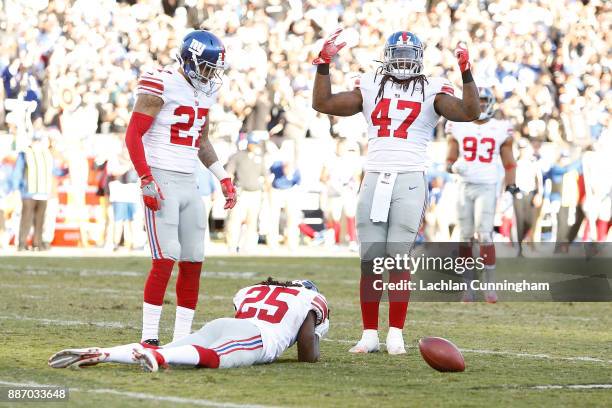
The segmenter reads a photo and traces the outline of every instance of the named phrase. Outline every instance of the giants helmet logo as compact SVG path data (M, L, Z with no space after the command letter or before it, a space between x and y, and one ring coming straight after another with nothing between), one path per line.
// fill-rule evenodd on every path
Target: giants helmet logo
M204 44L200 42L193 38L189 46L189 51L190 51L197 56L201 56L205 49L205 44Z

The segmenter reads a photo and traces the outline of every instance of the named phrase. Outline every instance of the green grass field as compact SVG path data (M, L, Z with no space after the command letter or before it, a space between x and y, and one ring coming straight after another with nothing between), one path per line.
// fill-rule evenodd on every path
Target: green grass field
M0 385L33 383L69 386L71 390L69 405L106 407L159 406L216 406L241 407L249 405L274 406L348 407L411 406L423 407L446 406L553 406L612 407L612 308L609 303L501 303L497 304L423 303L415 302L410 305L405 335L409 348L406 356L390 356L383 352L369 355L350 355L347 350L361 333L358 299L358 263L357 259L323 258L212 258L207 260L195 325L198 329L205 321L233 314L231 298L238 289L271 275L280 279L308 278L315 281L328 300L332 311L330 335L322 344L322 360L316 364L297 364L295 349L290 349L276 364L229 370L202 370L178 369L152 374L143 373L138 366L103 365L77 370L50 369L45 362L52 353L67 347L105 346L139 341L142 289L150 260L142 258L36 258L14 257L0 260ZM468 369L463 373L439 373L426 366L414 345L418 338L431 335L449 338L463 350ZM170 285L162 320L162 341L170 340L173 323L175 298L173 280ZM381 341L386 334L386 306L382 304ZM608 385L600 388L575 387L585 385Z

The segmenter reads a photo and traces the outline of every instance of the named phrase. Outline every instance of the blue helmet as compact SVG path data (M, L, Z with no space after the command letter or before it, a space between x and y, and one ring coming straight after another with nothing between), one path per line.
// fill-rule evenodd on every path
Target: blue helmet
M179 54L177 55L177 59L194 87L208 95L215 93L220 87L222 83L222 74L226 67L225 58L225 47L219 38L210 32L205 30L195 30L186 35L183 39Z
M479 120L485 120L490 118L494 115L494 110L495 98L491 89L486 87L479 87L478 92L480 101L481 111L479 118Z
M397 79L402 80L422 74L423 68L423 56L424 48L422 43L416 35L407 31L399 31L392 34L387 40L385 44L382 71L383 75L389 75Z
M308 280L294 280L292 283L301 285L303 287L314 291L318 293L319 293L319 291L315 284L312 281Z

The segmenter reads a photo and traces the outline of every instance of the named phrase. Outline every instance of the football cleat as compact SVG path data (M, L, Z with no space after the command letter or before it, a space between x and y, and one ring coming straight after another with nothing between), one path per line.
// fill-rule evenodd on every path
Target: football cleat
M402 330L394 327L390 327L387 335L386 342L386 346L388 354L395 355L406 354Z
M151 346L156 347L160 347L160 343L158 339L148 339L141 342L141 343L144 347Z
M355 354L367 353L378 352L380 348L379 343L378 334L377 330L364 330L361 338L358 343L349 350L350 353L357 353Z
M163 361L163 357L157 352L152 349L143 348L145 349L133 349L133 360L140 364L144 372L158 372L160 367L165 368L169 368L169 366Z
M82 366L88 366L95 365L106 360L110 354L108 353L102 352L100 348L85 348L81 349L69 349L63 350L51 356L48 361L48 365L53 368L62 368L71 367L78 368Z
M467 290L463 292L461 300L462 303L472 303L476 301L476 295L474 291L472 289L468 288Z
M493 304L497 303L498 297L497 299L497 295L495 291L487 291L485 294L485 299L487 303Z

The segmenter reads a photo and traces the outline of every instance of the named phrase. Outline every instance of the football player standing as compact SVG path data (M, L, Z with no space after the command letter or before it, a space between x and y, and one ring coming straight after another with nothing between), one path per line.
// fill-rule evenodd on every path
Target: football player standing
M448 171L459 175L461 179L459 188L458 210L460 234L459 257L472 258L472 243L475 235L479 245L480 255L484 260L484 278L487 283L494 282L495 256L495 247L493 243L494 220L498 190L498 169L500 158L505 171L505 180L506 190L514 195L520 192L515 183L516 163L513 154L512 126L508 121L493 119L495 99L490 88L478 88L481 113L476 121L465 123L447 122L446 131L448 135L448 150L447 157ZM495 303L497 299L496 291L486 291L485 300L490 303ZM474 301L474 292L470 288L463 296L464 301ZM465 280L469 282L474 278L472 273L466 272Z
M317 67L313 92L313 108L322 113L339 116L348 116L362 112L368 125L368 151L364 168L365 174L360 191L356 216L361 263L360 299L363 327L362 339L349 351L355 353L367 353L379 350L378 327L379 304L382 293L380 282L382 276L373 272L374 259L390 256L410 254L420 226L426 203L427 185L425 175L428 145L440 115L450 120L467 122L477 119L480 113L477 88L471 75L468 50L459 44L455 51L463 81L463 99L456 98L451 83L444 78L429 78L424 75L423 56L424 47L416 35L406 31L398 31L390 36L385 44L383 62L376 72L362 74L354 90L332 94L329 67L331 60L346 44L334 42L343 29L338 29L325 42L318 56L313 62ZM386 341L388 354L404 354L405 350L402 332L405 321L409 297L409 290L389 290L389 330ZM410 270L389 270L390 283L400 283L410 279Z
M177 301L174 340L190 334L199 291L199 282L204 254L204 241L206 224L205 211L197 189L196 172L198 159L219 179L226 199L225 208L230 209L237 203L234 185L220 162L208 137L209 126L208 111L215 102L225 66L225 49L221 41L212 33L204 30L196 30L184 37L178 57L179 66L147 71L140 76L136 92L137 98L126 134L126 144L133 164L140 178L145 209L146 225L152 256L152 265L144 290L142 341L154 345L159 345L158 330L164 296L174 264L178 261L178 276L176 286Z

